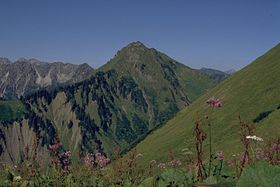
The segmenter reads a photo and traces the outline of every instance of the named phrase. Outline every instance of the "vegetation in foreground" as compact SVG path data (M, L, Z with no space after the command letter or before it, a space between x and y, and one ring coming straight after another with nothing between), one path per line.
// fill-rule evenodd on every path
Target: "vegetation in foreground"
M29 158L30 147L25 147L25 158L23 162L15 166L1 165L0 179L2 184L8 186L144 186L202 186L206 185L213 186L275 186L280 183L280 139L267 141L265 143L262 138L255 135L254 126L246 123L239 117L240 140L243 147L241 152L229 157L225 156L222 150L213 150L211 141L213 124L209 121L210 116L205 116L203 120L198 116L195 122L194 132L196 152L191 152L187 148L182 150L184 159L178 161L170 151L167 162L159 162L153 159L148 163L141 163L141 159L146 156L134 150L124 157L120 157L119 151L115 149L115 153L111 160L103 154L97 151L85 155L80 163L76 164L71 164L71 152L63 149L57 137L54 143L49 148L52 160L50 165L37 158L36 152L38 142L34 142L32 148L34 152L33 156ZM218 99L208 99L207 104L214 110L219 110L224 106ZM209 152L205 152L203 144L209 139ZM202 123L207 123L208 129L202 129Z

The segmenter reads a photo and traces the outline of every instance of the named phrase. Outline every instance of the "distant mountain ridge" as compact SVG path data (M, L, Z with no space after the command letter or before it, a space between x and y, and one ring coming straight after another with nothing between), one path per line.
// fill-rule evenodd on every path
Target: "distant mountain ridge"
M231 75L235 73L237 71L234 69L230 69L224 72L227 73L225 74Z
M18 97L23 95L33 90L62 83L73 83L81 81L89 77L93 72L93 68L86 64L77 65L73 64L58 62L50 63L46 62L42 62L36 59L27 59L21 58L14 62L12 62L7 58L0 58L0 97L4 97L10 95L14 95Z
M208 68L202 68L198 70L200 71L210 76L210 77L218 82L221 82L222 81L231 75L230 73L229 75L229 73L214 69Z

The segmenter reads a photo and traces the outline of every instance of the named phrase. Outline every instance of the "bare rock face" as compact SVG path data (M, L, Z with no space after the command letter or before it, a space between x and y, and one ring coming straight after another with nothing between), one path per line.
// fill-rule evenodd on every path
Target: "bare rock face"
M62 83L73 83L81 81L89 77L93 73L93 69L87 64L76 65L67 63L58 62L52 63L42 62L38 60L34 59L27 59L21 58L17 61L13 62L6 58L0 58L0 97L6 97L12 95L19 97L33 90L45 87Z

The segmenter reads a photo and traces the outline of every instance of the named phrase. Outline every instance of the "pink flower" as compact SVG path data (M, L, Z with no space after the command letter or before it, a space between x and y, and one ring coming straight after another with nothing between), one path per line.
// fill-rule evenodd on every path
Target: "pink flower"
M180 160L173 160L169 162L166 164L170 167L176 167L181 165L182 164Z
M95 162L98 166L102 168L106 166L110 161L111 160L100 153L98 151L95 155Z
M68 163L69 161L70 156L71 158L71 152L69 151L65 151L59 154L59 158L65 163Z
M89 154L88 152L84 158L84 162L86 166L90 168L93 167L95 163L94 158L94 154L90 153Z
M166 164L164 163L160 163L159 165L158 163L158 168L162 169L166 169Z
M234 165L234 161L233 160L230 160L226 161L226 162L228 166L229 167L233 167Z
M104 168L110 161L110 159L103 155L101 154L103 153L98 152L95 154L91 153L87 153L85 157L84 158L84 162L86 166L90 168L95 166L96 165L100 167L100 168Z
M221 161L224 160L224 156L223 151L217 151L216 156L217 156L217 160Z
M94 155L97 157L99 157L103 155L99 152L98 152Z
M57 143L56 143L52 145L49 145L49 149L54 152L58 149L60 145Z
M276 152L280 152L280 144L276 143L274 143L271 148L272 151Z
M214 107L219 108L223 107L223 104L217 99L211 98L207 100L206 103L211 106Z

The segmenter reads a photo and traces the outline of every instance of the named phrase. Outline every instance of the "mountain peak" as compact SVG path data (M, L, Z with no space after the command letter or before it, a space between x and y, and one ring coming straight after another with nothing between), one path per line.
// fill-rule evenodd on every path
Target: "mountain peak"
M135 41L137 42L132 42L127 45L117 52L114 58L122 58L126 59L130 62L135 62L139 60L139 58L144 52L150 50L144 44L139 41Z
M34 58L29 59L21 57L22 58L20 58L15 62L24 62L36 65L47 63Z
M137 42L132 42L127 45L128 49L130 47L139 47L146 48L146 46L141 42L139 41L135 41Z

